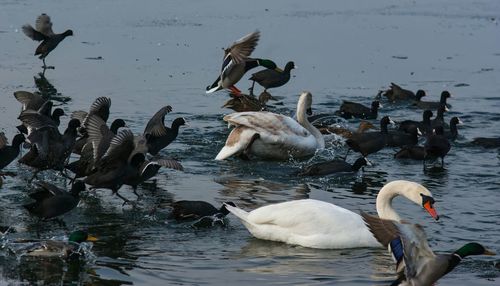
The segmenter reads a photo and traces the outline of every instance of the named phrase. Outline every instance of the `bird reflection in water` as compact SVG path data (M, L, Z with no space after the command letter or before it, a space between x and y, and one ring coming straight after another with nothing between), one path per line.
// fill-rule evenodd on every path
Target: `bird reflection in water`
M71 101L71 97L63 96L56 88L45 76L45 68L43 71L34 76L34 81L37 88L44 99L55 101L64 104L70 101Z

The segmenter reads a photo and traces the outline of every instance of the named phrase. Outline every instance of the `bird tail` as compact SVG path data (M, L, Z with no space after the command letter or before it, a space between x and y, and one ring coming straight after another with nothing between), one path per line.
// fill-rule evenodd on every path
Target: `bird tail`
M231 213L237 217L241 220L247 223L249 223L248 218L249 213L237 207L231 205L225 202L223 206Z
M214 82L212 85L206 87L206 93L212 93L222 89L222 86L219 85L220 77L220 75Z

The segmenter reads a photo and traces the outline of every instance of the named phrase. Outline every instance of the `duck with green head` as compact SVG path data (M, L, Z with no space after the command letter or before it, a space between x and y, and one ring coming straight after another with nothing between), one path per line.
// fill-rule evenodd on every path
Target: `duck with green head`
M452 253L440 254L435 254L429 246L427 240L426 235L421 226L417 224L401 223L391 220L381 219L377 217L362 213L362 216L366 224L375 237L380 243L389 248L397 264L398 278L392 285L400 285L417 286L432 285L448 273L452 271L465 257L475 255L495 255L495 253L487 249L479 243L474 242L468 243Z
M241 94L241 92L235 85L243 76L247 71L258 66L262 66L271 69L276 69L277 71L281 71L273 61L267 59L253 58L248 58L257 45L260 35L260 31L256 31L249 34L235 42L229 47L224 50L225 52L222 66L221 73L211 86L207 86L206 93L212 93L223 89L227 89L237 96Z
M83 254L80 250L80 244L84 242L93 242L98 240L95 236L89 235L87 231L83 230L72 231L69 236L67 241L59 240L21 240L13 242L15 244L27 244L27 246L21 249L26 253L24 255L30 256L43 257L60 257L65 259L77 257Z

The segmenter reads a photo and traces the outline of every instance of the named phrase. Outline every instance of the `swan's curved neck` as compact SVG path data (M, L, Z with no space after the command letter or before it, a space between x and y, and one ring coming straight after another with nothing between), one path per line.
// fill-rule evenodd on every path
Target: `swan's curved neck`
M323 136L319 130L312 125L309 121L307 117L307 107L305 103L301 99L298 104L297 111L297 121L315 137L319 147L319 149L323 149L325 146L325 144Z
M397 213L392 206L392 202L395 197L401 195L413 201L412 197L413 193L411 189L405 188L400 188L393 186L385 185L380 191L377 197L376 202L376 206L377 212L380 218L385 219L400 221L401 219Z

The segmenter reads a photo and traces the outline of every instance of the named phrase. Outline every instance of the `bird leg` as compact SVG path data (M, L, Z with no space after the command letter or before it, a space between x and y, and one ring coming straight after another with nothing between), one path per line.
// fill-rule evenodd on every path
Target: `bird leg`
M254 88L255 82L254 80L250 89L249 87L250 95L253 96L254 96Z
M234 86L229 87L230 90L232 94L236 97L241 97L242 95L241 96L241 91L233 85Z

